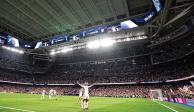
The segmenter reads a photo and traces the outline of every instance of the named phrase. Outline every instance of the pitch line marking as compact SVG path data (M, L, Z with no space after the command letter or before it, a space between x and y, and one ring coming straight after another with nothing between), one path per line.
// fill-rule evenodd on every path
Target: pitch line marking
M156 101L152 101L158 104L167 108L175 112L179 112L178 111L167 106L163 104Z
M37 112L35 111L27 110L21 109L10 107L0 106L0 109L7 109L20 111L27 112Z

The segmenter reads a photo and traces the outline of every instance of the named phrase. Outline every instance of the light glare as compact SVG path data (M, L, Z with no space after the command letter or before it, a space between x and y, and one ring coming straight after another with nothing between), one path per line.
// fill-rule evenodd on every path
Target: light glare
M112 46L115 42L116 41L109 38L105 38L107 39L102 39L101 42L100 42L102 47L107 47Z
M64 53L65 53L73 50L71 49L73 48L66 48L61 51Z
M53 51L49 54L51 55L55 55L55 51Z
M24 51L19 49L9 47L5 46L3 46L1 47L10 51L22 54L24 54Z
M100 47L100 43L99 40L95 40L97 41L89 42L87 45L87 47L91 49L99 48Z

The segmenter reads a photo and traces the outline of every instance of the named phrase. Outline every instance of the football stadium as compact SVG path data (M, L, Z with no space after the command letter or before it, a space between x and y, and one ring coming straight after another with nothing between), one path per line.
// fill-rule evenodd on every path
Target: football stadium
M194 0L0 0L0 112L194 112Z

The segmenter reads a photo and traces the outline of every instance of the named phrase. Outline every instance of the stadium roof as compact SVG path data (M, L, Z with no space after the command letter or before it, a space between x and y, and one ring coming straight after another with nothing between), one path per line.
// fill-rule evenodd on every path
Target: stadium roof
M136 16L140 15L146 12L150 9L152 5L151 0L0 0L0 26L6 28L8 32L14 33L25 40L30 41L34 41L43 40L49 37L51 37L57 34L70 34L81 30L100 25L106 25L113 24L126 19Z

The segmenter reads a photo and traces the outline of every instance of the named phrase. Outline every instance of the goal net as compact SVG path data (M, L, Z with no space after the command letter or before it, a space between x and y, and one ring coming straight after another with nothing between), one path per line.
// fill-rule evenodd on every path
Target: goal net
M163 101L163 99L162 90L160 89L153 89L155 90L150 90L150 98L154 100L158 100Z

